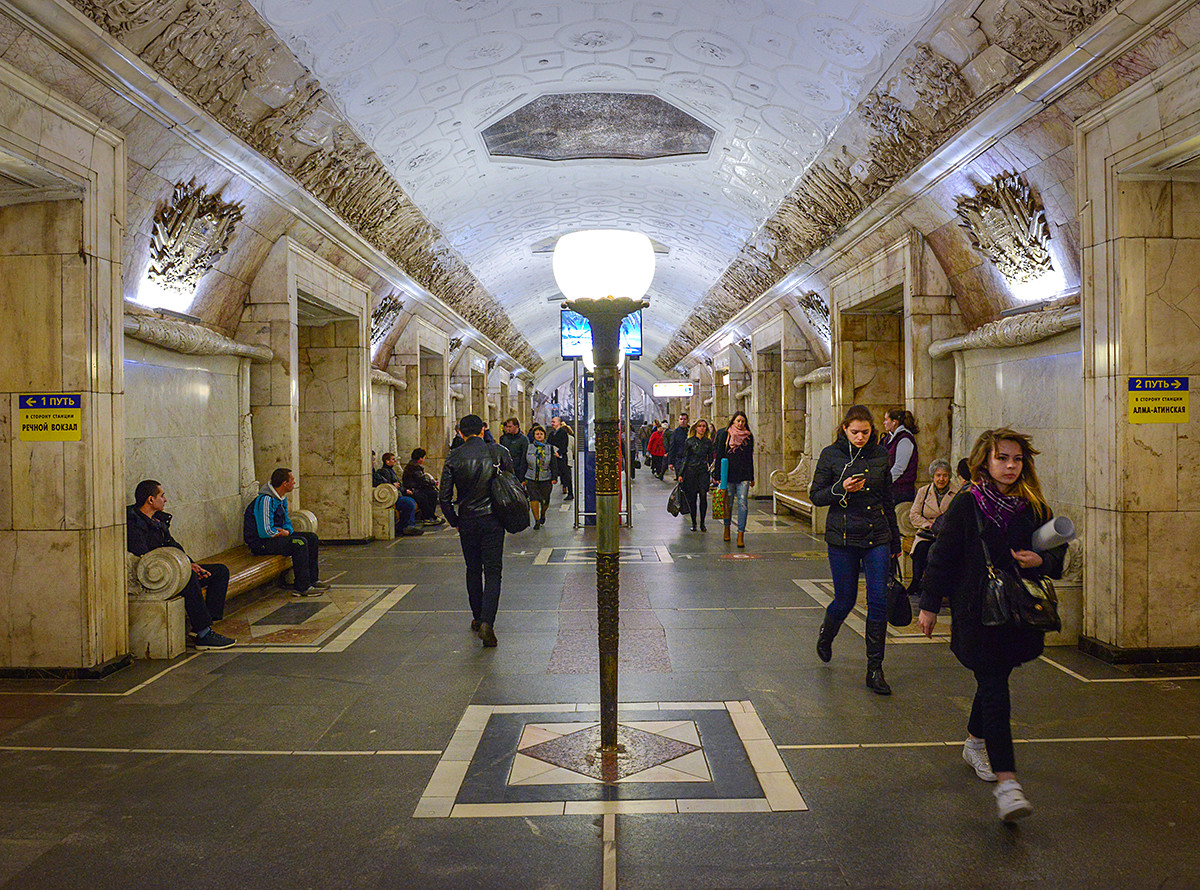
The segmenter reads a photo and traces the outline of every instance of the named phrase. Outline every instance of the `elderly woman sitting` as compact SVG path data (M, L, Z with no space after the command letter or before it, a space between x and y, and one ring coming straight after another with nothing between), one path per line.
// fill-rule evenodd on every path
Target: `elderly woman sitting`
M954 496L960 489L960 483L952 478L950 465L947 460L937 459L930 464L929 471L932 482L917 490L909 514L909 518L916 531L911 552L913 575L909 590L914 593L919 592L929 550L940 529L939 519L949 507Z

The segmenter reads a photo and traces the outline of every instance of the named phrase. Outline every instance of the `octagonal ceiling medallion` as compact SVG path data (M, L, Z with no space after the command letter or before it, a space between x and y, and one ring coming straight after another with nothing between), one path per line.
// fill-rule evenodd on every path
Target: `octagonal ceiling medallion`
M654 95L625 93L577 92L544 95L533 100L485 129L481 135L491 156L556 161L595 159L644 160L669 157L707 155L716 134L713 129L675 106Z

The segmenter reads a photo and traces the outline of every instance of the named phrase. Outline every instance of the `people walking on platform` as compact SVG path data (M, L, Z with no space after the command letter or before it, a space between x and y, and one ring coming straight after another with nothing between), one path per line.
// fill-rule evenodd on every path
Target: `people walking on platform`
M891 491L891 460L886 448L880 443L871 412L863 405L852 406L846 413L833 443L820 452L810 489L810 500L814 506L829 506L825 536L835 593L825 613L816 645L818 657L824 662L831 661L833 640L857 600L860 573L866 576L867 615L866 626L866 686L881 696L892 694L882 669L886 638L887 616L887 587L891 557L900 554L900 539Z
M666 465L678 478L680 462L682 461L685 444L689 437L690 419L688 413L680 413L677 427L669 432L664 432L664 443L666 450Z
M709 423L701 418L692 426L689 437L685 441L682 457L677 465L677 480L684 493L693 531L697 531L697 519L700 531L706 531L705 521L708 507L708 492L710 484L714 445L709 433Z
M545 524L546 513L552 488L554 475L554 461L553 448L547 441L546 431L541 425L535 424L530 431L531 438L525 456L526 474L523 478L534 521L534 530L542 528Z
M515 477L519 480L526 479L526 455L530 440L521 432L519 420L515 417L510 417L503 424L504 431L500 437L499 444L507 448L513 461Z
M728 491L736 502L738 528L737 535L737 547L743 548L748 514L749 489L754 484L754 438L749 428L747 415L739 410L734 413L726 428L717 433L713 465L713 481L720 483L721 460L728 460L726 482ZM724 541L730 542L733 506L732 502L724 519Z
M886 434L884 442L891 460L891 470L892 490L898 527L903 538L910 538L916 533L909 519L909 512L915 498L918 458L915 436L920 430L911 412L899 407L886 410L883 423Z
M962 755L981 780L997 783L993 791L1001 820L1009 822L1028 816L1033 810L1017 778L1011 726L1010 674L1015 668L1040 656L1044 646L1044 631L1018 622L989 627L983 624L984 580L989 571L988 562L1021 578L1061 577L1066 550L1066 544L1040 553L1033 549L1033 533L1053 516L1041 489L1034 463L1035 450L1028 435L1004 428L985 431L977 440L967 461L973 483L951 502L922 578L919 627L929 637L935 628L941 603L948 597L951 610L951 649L962 665L973 672L977 684Z
M660 424L655 423L647 441L647 449L651 464L651 473L660 480L664 479L666 450L664 443L664 433Z
M466 584L472 615L471 627L479 636L485 647L494 647L498 643L494 628L500 596L503 561L504 528L492 511L491 485L497 459L502 470L512 471L512 461L507 449L489 446L483 439L484 422L478 415L468 414L460 420L458 429L465 441L449 454L444 465L439 488L442 511L449 524L458 530L466 571Z
M556 461L555 474L562 487L564 495L563 500L568 502L574 498L571 458L573 430L557 416L552 416L551 421L552 431L549 435L549 442L554 447Z

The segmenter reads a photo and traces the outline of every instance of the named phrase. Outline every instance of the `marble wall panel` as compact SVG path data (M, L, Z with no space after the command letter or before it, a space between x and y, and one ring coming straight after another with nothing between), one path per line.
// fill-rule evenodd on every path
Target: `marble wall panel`
M1180 374L1200 374L1200 287L1200 240L1170 239L1147 239L1146 244L1145 268L1146 272L1146 364L1148 372L1155 375Z
M1122 497L1119 503L1120 509L1135 511L1172 511L1184 507L1177 500L1177 478L1176 429L1174 424L1122 424L1124 442L1119 443L1121 458L1121 485Z
M1113 608L1118 610L1114 618L1116 638L1119 645L1133 647L1145 645L1150 605L1149 513L1128 512L1116 515L1120 523L1120 597L1113 597Z
M1192 239L1200 238L1200 183L1175 181L1171 183L1172 192L1171 219L1172 234L1175 238Z
M380 456L387 451L397 452L397 443L392 441L393 405L393 388L389 386L373 385L371 389L371 415L370 436L371 446Z
M11 579L7 599L7 626L0 629L0 637L7 645L6 664L33 667L64 667L81 665L88 656L84 627L83 602L84 592L84 556L92 531L75 531L28 530L11 533L11 572L5 575Z
M61 258L55 256L0 256L0 278L4 283L6 295L0 302L0 353L6 357L0 365L0 392L61 392L63 364L61 336L63 303ZM1 220L8 214L0 213Z
M1180 510L1168 513L1149 513L1147 527L1149 555L1147 561L1147 610L1144 642L1139 644L1155 647L1172 646L1195 646L1200 638L1200 608L1197 608L1200 589L1200 512Z

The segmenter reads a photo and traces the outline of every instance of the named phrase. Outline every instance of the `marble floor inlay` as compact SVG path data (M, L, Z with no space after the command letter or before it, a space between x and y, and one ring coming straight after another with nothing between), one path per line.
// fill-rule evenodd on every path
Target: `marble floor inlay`
M637 777L647 780L643 775L657 767L702 750L700 745L651 732L631 724L618 724L617 731L618 752L607 757L600 751L601 727L596 724L562 734L553 735L553 727L545 724L536 725L528 724L523 739L535 728L552 735L549 739L524 745L519 744L517 758L530 758L561 769L575 776L577 782L579 775L609 783Z
M607 776L595 753L599 743L598 704L469 705L435 769L413 816L420 818L498 817L627 813L715 813L807 811L807 806L777 749L750 702L695 702L625 703L619 707L619 740L625 743L629 757L618 761L617 776Z

